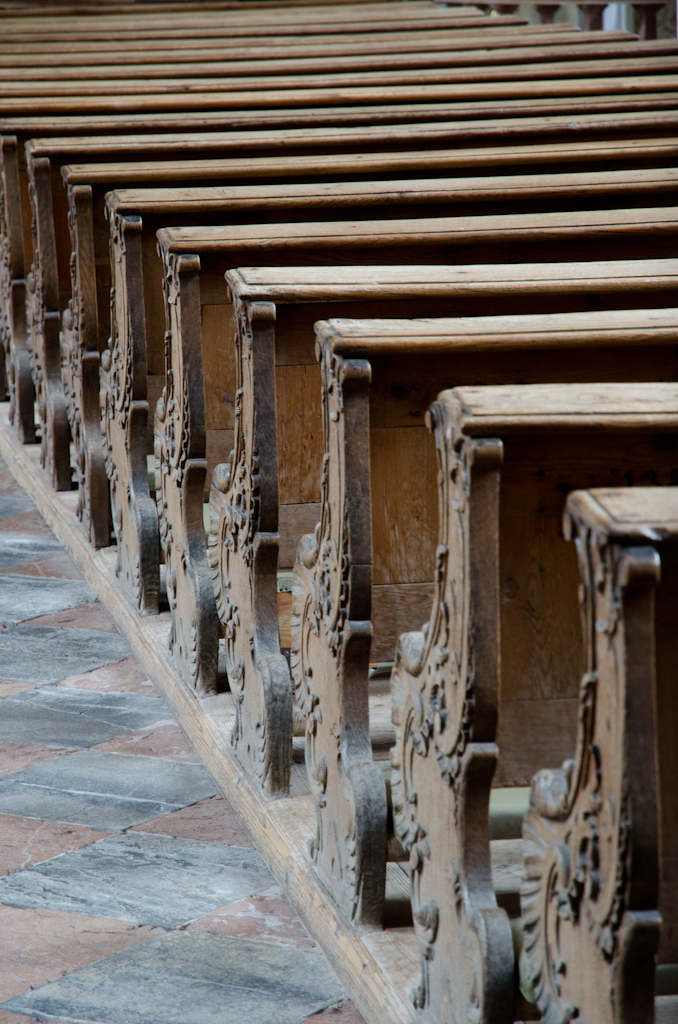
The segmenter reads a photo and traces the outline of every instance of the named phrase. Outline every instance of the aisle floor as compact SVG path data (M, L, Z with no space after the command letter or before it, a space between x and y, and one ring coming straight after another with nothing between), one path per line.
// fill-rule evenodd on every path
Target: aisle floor
M0 460L0 1024L27 1024L38 1020L143 1024L365 1024L361 1015L345 995L326 961L257 854L250 837L216 787L101 605L27 496Z

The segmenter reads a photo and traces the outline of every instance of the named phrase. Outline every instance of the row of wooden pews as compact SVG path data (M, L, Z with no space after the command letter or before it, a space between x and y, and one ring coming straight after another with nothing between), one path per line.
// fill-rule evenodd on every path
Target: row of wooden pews
M665 1023L678 1021L678 835L674 613L678 600L678 204L678 42L576 29L422 0L321 4L223 3L0 11L0 336L5 356L6 425L0 426L0 448L23 473L33 464L32 492L165 692L211 771L238 805L262 850L370 1024Z

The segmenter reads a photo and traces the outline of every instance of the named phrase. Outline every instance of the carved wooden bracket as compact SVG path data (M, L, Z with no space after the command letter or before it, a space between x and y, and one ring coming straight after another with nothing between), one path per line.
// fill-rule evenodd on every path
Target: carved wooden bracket
M226 662L230 689L236 696L236 722L231 739L240 762L270 797L288 796L292 756L292 685L287 663L279 648L277 613L278 510L278 468L276 434L275 367L275 304L267 302L240 303L236 311L236 363L237 381L234 444L229 465L216 466L211 487L209 553L217 608L226 645Z
M203 513L203 496L206 473L205 442L205 405L201 335L199 256L179 255L163 250L166 322L165 355L165 386L156 408L154 425L157 497L160 537L165 553L167 591L172 619L169 645L181 674L190 687L201 693L215 692L217 688L219 626L210 568L207 558Z
M499 616L498 595L499 551L499 471L503 452L501 440L474 441L461 433L444 392L428 412L427 423L435 436L438 459L440 542L437 551L434 600L431 618L422 631L404 634L399 640L392 678L393 719L397 739L391 755L394 818L397 836L410 855L412 909L421 957L421 982L411 995L422 1021L461 1020L487 1024L509 1024L513 1019L513 950L508 918L496 901L490 870L489 797L498 751L495 741L499 690Z
M145 322L143 296L141 238L141 221L140 217L115 214L111 222L111 256L114 279L112 294L112 335L109 348L102 355L100 372L102 409L106 452L106 470L110 486L110 502L118 553L117 573L141 610L147 613L157 613L159 597L159 543L157 507L149 491L146 449L148 415Z
M70 433L61 370L59 298L55 234L51 200L50 161L45 156L28 161L29 193L32 210L33 264L27 279L27 331L41 440L41 464L47 470L55 490L70 490L72 486L70 458ZM19 364L14 367L16 375Z
M606 1024L654 1021L655 956L659 939L658 884L658 821L654 707L655 669L654 650L655 590L659 581L659 556L652 545L611 537L600 521L590 492L571 493L564 517L564 533L576 543L581 577L580 598L586 669L581 681L578 737L575 757L557 770L538 772L533 782L530 808L524 823L526 879L522 895L525 943L539 1006L548 1024L564 1024L574 1019Z
M380 768L373 762L369 734L368 679L371 632L371 536L369 446L369 408L370 366L366 360L345 360L335 355L329 343L317 347L323 378L323 424L325 451L323 466L321 520L314 535L306 535L300 543L293 578L291 663L297 701L306 715L306 768L317 811L316 835L310 840L310 851L319 875L337 902L357 925L380 927L383 913L387 841L385 784Z

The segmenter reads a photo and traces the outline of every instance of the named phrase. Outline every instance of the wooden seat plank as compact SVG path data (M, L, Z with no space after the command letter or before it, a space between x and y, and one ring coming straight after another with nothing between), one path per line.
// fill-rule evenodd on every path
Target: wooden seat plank
M193 77L207 81L209 77L234 78L234 88L240 87L245 79L273 76L280 85L293 75L295 84L323 84L330 74L351 74L352 81L361 82L361 76L422 69L422 80L448 80L450 68L454 68L454 79L464 80L464 68L505 68L502 79L528 76L526 66L535 65L535 74L547 77L566 77L569 70L578 76L586 72L590 62L592 75L602 72L621 74L622 62L630 61L630 72L647 73L647 63L650 59L653 73L675 70L678 40L665 40L646 42L633 41L633 36L620 44L608 42L583 45L581 36L573 42L549 46L526 46L488 50L479 38L477 49L459 53L453 46L441 52L425 43L423 50L404 54L343 56L333 48L312 56L287 55L283 58L238 59L205 61L201 58L180 64L181 79ZM56 58L51 67L39 59L42 88L53 81L56 94L61 83L76 83L81 77L89 83L104 78L103 89L114 79L173 79L178 69L173 58L163 62L129 61L118 64L113 62L74 66ZM14 92L32 95L26 84L36 82L35 57L29 66L24 67L14 64L0 64L0 92L9 95ZM519 73L511 67L517 62L522 66ZM435 71L444 68L444 79ZM372 76L366 82L373 84Z
M527 41L546 50L552 46L563 47L569 43L585 48L593 43L614 46L634 40L633 34L625 31L615 31L583 34L566 26L547 26L545 31L539 31L540 26L521 26L519 33L498 32L490 25L480 33L454 29L408 33L405 39L400 34L356 37L314 36L312 42L295 42L270 39L257 45L242 40L234 41L226 38L216 47L211 33L203 39L190 40L180 39L172 40L171 46L163 40L138 42L126 41L124 48L111 42L104 44L71 42L67 44L56 42L23 44L0 41L0 65L20 67L39 62L41 68L63 64L63 53L68 52L68 66L73 69L91 62L95 53L98 65L109 64L162 63L169 60L174 64L195 61L226 61L235 50L238 60L257 60L278 57L284 44L286 58L311 56L330 46L337 55L393 54L414 52L423 45L434 52L450 49L458 53L476 49L480 46L491 49L524 48Z

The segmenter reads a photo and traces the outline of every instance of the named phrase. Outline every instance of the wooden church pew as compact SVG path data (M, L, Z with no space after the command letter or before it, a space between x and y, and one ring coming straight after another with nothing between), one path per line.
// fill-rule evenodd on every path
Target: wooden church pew
M420 326L389 322L382 335L378 321L342 337L342 322L319 327L319 356L323 360L326 455L321 526L301 543L295 572L292 655L297 696L308 716L306 762L320 817L313 852L325 884L356 921L377 922L383 896L385 793L380 773L371 766L367 747L371 568L380 561L373 513L379 514L390 490L396 503L416 493L421 511L405 536L382 538L386 545L429 567L435 595L427 628L400 638L393 677L396 735L391 784L398 836L411 854L413 912L422 955L422 980L413 997L424 1021L435 1021L449 1007L473 1005L479 1021L513 1020L513 948L507 917L497 906L489 881L488 800L497 758L511 758L511 737L501 731L504 704L522 702L521 725L512 742L522 748L533 736L525 703L543 703L547 679L559 710L546 737L540 765L552 764L557 743L573 750L575 715L562 722L562 701L570 689L576 705L581 658L576 607L564 616L549 609L578 583L557 540L557 524L567 488L581 478L626 485L629 472L668 483L674 469L675 385L459 387L432 408L439 472L421 456L406 458L413 427L391 428L387 452L377 442L388 405L371 399L377 355L404 358L418 342L431 351L441 337L440 325L424 320ZM567 345L603 348L641 336L639 316L671 333L676 311L639 312L496 319L496 334L478 318L473 335L487 351L491 367L500 343L522 343L562 359ZM426 560L421 554L423 510L433 500L442 517ZM455 887L442 884L451 859L465 901L459 905ZM595 1015L583 1019L614 1019L605 989ZM447 344L464 344L458 322L451 321ZM549 575L530 584L535 557ZM584 957L573 972L575 991L586 962ZM452 419L445 403L461 408ZM541 528L531 526L530 517L540 516ZM615 882L614 864L605 877Z
M414 219L398 222L366 221L267 226L258 236L254 226L221 229L165 229L158 233L165 267L167 326L170 343L166 348L166 379L170 373L173 387L182 380L187 358L194 378L191 403L182 392L180 400L172 401L171 416L156 423L160 447L170 445L178 414L188 417L202 378L196 347L201 347L195 336L206 313L190 315L191 337L181 340L180 256L199 256L199 303L211 307L208 323L218 325L222 316L221 336L227 340L231 314L221 275L229 266L261 263L264 251L267 265L371 264L412 262L414 256L423 263L449 263L452 250L458 263L486 263L490 255L506 262L555 261L561 253L569 260L609 259L622 246L630 259L671 256L669 238L674 215L669 208L642 211L479 217L440 218L427 222ZM176 586L185 599L185 612L179 612L184 629L192 633L194 649L189 660L184 662L185 642L177 641L175 653L190 685L212 689L216 684L216 636L213 626L200 640L200 626L209 622L192 611L190 593L197 585L194 579L207 571L206 561L199 562L196 548L188 572L176 568ZM210 388L205 397L208 404L219 403L219 427L232 427L233 368L222 360L215 362L209 372ZM199 500L197 485L190 498L185 490L179 496L168 469L161 473L162 490L158 497L159 504L173 502L169 515L176 540L180 528L175 505ZM197 504L189 517L184 511L180 523L198 524ZM295 514L302 517L307 496L295 501ZM167 529L167 515L161 514L161 537ZM213 455L214 463L227 460L227 451L220 457ZM195 260L186 261L197 276ZM183 532L180 549L188 543ZM196 415L203 417L202 409L196 406ZM296 483L301 490L305 476ZM206 458L203 446L199 458ZM206 466L202 466L204 486Z

